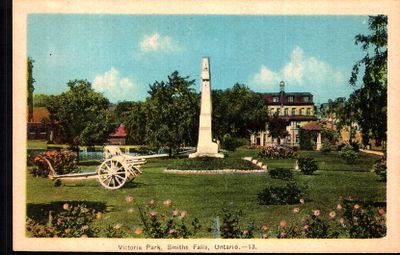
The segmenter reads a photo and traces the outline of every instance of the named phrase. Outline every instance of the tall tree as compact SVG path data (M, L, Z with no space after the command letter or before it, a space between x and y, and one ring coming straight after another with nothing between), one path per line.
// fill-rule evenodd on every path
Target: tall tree
M33 117L33 97L34 85L35 80L32 73L33 71L33 66L34 60L30 57L28 57L27 62L27 89L28 95L27 99L28 107L28 121L32 121Z
M130 101L123 101L117 103L113 111L113 121L116 123L125 123L126 121L127 116L129 115L131 110L136 106L136 102Z
M354 65L350 80L351 85L357 87L357 81L360 75L360 70L364 69L361 85L350 97L349 101L349 105L354 113L354 118L358 123L362 130L363 136L363 144L369 144L369 138L375 138L378 144L382 141L386 141L387 137L387 59L387 16L381 15L369 17L369 27L371 34L365 35L358 34L355 38L356 45L360 44L365 56Z
M42 94L35 94L37 93L33 94L33 106L36 107L47 107L47 103L48 103L50 97L52 97L52 95Z
M125 129L127 133L127 142L130 144L145 144L146 139L146 109L147 105L146 102L130 102L129 108L121 113L123 121L125 125Z
M50 122L59 130L62 135L62 142L69 144L71 148L77 152L79 161L79 146L84 145L102 144L106 139L111 130L111 125L109 107L109 101L101 94L93 90L90 83L85 80L74 80L67 83L69 90L60 95L51 97L48 104L48 108L50 115Z
M150 90L148 92L150 96L147 100L145 109L146 111L146 141L152 145L157 146L166 146L170 148L170 154L172 153L172 149L184 145L194 145L197 141L197 133L199 110L198 104L199 100L198 96L192 87L196 80L189 80L189 77L181 77L176 70L168 77L168 81L156 82L150 86Z
M220 139L226 135L237 137L248 138L251 134L264 129L267 119L267 108L261 96L258 94L250 90L246 85L237 83L231 88L224 90L217 90L212 92L213 110L213 130L215 135Z

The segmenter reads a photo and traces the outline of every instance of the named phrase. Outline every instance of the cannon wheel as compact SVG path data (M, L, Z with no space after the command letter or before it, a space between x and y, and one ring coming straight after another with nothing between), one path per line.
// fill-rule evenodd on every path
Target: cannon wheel
M113 159L106 159L100 166L97 171L98 179L99 183L104 187L107 189L112 189L112 190L121 188L125 183L129 175L126 168L120 161Z

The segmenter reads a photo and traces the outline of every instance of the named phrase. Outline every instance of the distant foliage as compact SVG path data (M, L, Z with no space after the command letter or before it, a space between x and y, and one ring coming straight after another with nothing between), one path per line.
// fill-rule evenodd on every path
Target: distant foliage
M297 157L297 153L293 148L285 146L277 145L273 145L275 146L268 146L261 149L258 154L260 158L277 159L288 159Z
M310 175L314 173L318 168L319 167L315 159L311 157L307 157L303 158L299 158L298 161L298 165L301 172L305 174Z
M258 194L258 200L260 204L269 205L278 205L291 204L295 204L299 203L300 199L306 195L304 191L303 191L298 187L297 183L292 181L287 184L286 186L282 187L268 186Z
M300 149L305 150L313 150L316 144L315 142L317 138L317 133L318 132L301 129L300 128L299 135L299 139Z
M270 176L275 179L290 180L293 178L293 173L290 169L280 168L273 168L275 169L271 169L268 171Z
M231 135L225 135L222 140L221 143L221 148L230 151L234 151L239 147L247 144L247 139L240 138L234 137L229 136Z
M350 164L354 164L358 157L358 156L357 152L354 151L352 146L348 144L346 144L341 150L339 153L339 156L346 162L344 163Z
M321 153L326 154L330 152L331 152L332 148L333 147L331 143L328 139L324 139L322 143L321 150L320 149Z
M78 168L75 161L76 155L74 152L67 150L51 150L38 154L32 159L35 166L30 173L35 176L48 177L51 172L49 165L47 161L51 164L53 168L58 175L66 174L78 171Z
M359 147L360 147L359 143L355 142L350 142L350 144L354 151L357 152L359 151Z
M374 164L372 168L372 171L376 174L384 181L388 180L387 179L387 162L386 157L382 157L375 163Z
M321 135L324 140L326 139L332 145L336 144L336 143L339 139L340 135L338 131L328 129L324 129L321 131Z

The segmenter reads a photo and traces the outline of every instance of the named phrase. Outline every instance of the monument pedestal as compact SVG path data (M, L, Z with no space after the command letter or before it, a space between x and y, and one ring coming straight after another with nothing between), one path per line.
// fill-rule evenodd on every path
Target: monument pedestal
M221 153L218 153L219 149L218 144L212 141L212 131L211 127L212 119L211 121L212 112L211 89L210 77L209 60L208 58L202 58L202 69L201 76L202 80L201 91L201 102L200 113L199 130L198 143L196 152L189 155L189 158L202 157L211 157L222 158L225 156Z

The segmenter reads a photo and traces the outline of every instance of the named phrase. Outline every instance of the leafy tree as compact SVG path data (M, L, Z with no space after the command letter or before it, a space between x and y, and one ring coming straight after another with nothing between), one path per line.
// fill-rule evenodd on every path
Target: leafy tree
M33 99L32 95L33 95L35 79L34 80L32 72L34 65L33 67L34 60L30 57L28 57L27 62L27 82L28 96L27 100L28 106L28 120L31 121L33 117Z
M146 102L129 102L129 111L121 111L120 116L124 116L122 118L125 125L125 129L127 133L127 142L131 144L145 144L146 130Z
M125 123L126 121L127 116L129 115L131 110L136 106L136 102L130 101L121 101L123 102L118 102L113 111L113 121L116 123Z
M146 141L153 146L166 146L170 148L170 154L172 154L172 149L187 144L194 145L197 141L199 109L199 98L192 87L196 80L188 80L190 77L181 77L176 70L168 77L168 81L156 82L150 86L150 90L148 92L150 96L146 101L146 105L145 109L146 115Z
M109 110L109 101L100 93L96 92L91 88L91 84L85 80L74 80L68 82L69 91L65 92L60 95L51 97L48 107L50 115L50 122L62 135L62 142L69 144L71 148L77 152L79 162L79 146L84 145L90 146L96 144L100 144L104 142L111 131L110 115Z
M41 94L33 94L33 106L36 107L47 107L48 102L50 99L51 95Z
M213 115L212 125L214 134L221 140L226 135L233 137L248 138L250 134L265 129L265 125L267 118L267 108L261 96L251 90L245 85L236 83L234 86L223 91L221 90L212 91Z
M369 27L371 34L365 35L358 34L355 38L356 45L360 45L366 56L354 64L350 80L351 85L357 87L357 81L360 75L360 70L364 70L361 86L350 96L349 103L349 107L354 114L353 116L358 123L362 130L363 136L363 143L368 144L370 138L375 138L378 142L382 141L386 141L387 123L387 16L381 15L369 17Z
M273 138L274 139L278 139L278 143L280 143L280 139L282 139L289 135L288 130L287 132L286 128L289 124L288 121L283 120L285 119L279 118L279 117L277 113L276 113L268 120L268 124L269 136Z

